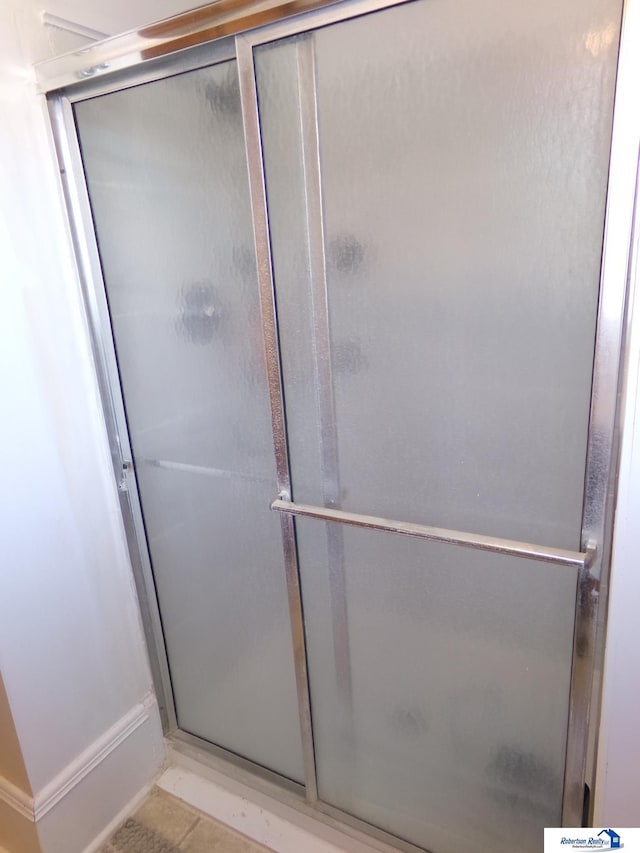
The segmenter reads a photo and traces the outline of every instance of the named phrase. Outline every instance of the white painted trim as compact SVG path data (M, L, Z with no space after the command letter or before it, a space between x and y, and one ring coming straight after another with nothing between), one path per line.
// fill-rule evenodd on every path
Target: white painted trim
M129 737L135 730L148 720L151 706L155 703L155 696L151 693L143 702L135 706L66 767L34 797L34 812L36 822L43 817L90 773Z
M142 702L135 706L116 723L71 762L34 797L34 811L36 821L40 820L55 806L93 770L140 726L149 719L149 709L155 702L155 696L151 694Z
M96 41L108 38L109 34L90 28L78 23L58 16L45 11L41 12L41 19L43 24Z
M0 799L21 815L34 823L38 822L143 724L149 719L151 709L155 704L155 695L149 694L142 702L135 706L69 764L32 798L12 783L0 776Z
M11 808L22 816L33 822L35 821L34 811L33 798L5 778L0 775L0 801L4 802ZM3 848L0 848L0 853L2 853Z

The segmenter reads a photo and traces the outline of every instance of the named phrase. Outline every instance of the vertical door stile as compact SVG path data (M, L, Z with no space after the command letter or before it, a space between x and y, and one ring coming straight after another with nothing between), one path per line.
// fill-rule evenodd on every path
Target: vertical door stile
M301 157L303 170L309 270L310 299L312 318L312 342L321 460L322 494L325 507L339 509L341 504L338 444L334 391L326 267L325 241L322 204L322 188L315 67L314 36L312 31L296 43L301 139ZM353 704L347 592L346 588L343 529L341 525L326 524L326 530L332 617L332 630L337 680L347 724L353 726Z
M279 494L291 497L291 490L275 299L274 290L259 115L252 46L245 38L236 37L236 47L251 201L266 363L272 417L273 435ZM306 798L312 803L318 799L305 636L295 534L295 523L292 517L283 516L281 522L294 657L297 694L304 762Z
M563 826L579 826L583 815L584 783L593 784L598 721L591 719L592 704L597 717L604 642L604 626L612 541L619 436L616 429L623 376L624 343L633 231L639 194L637 149L628 146L630 115L636 112L635 79L637 75L637 19L630 15L627 3L623 4L611 143L595 341L582 522L582 547L597 547L596 557L589 566L582 569L578 579L563 802Z

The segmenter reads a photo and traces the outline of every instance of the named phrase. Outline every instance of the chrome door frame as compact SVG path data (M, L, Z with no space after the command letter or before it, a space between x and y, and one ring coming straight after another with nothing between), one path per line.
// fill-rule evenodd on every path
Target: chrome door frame
M41 91L49 93L49 107L96 368L123 517L165 729L169 734L178 728L159 613L131 453L99 257L72 109L72 103L236 57L243 95L243 119L253 125L247 138L250 176L258 210L263 206L264 184L260 131L249 106L255 90L254 47L408 1L398 0L297 0L288 3L275 0L258 14L249 2L221 0L206 7L38 65L35 72ZM597 541L597 554L579 568L563 803L563 825L579 826L582 818L584 784L593 784L603 646L619 445L619 390L624 358L626 298L638 159L638 122L633 119L636 108L634 87L636 63L633 56L640 50L640 0L625 0L618 68L595 345L582 528L581 551L585 555ZM254 203L254 224L259 264L263 312L270 335L272 412L283 406L275 316L272 325L273 289L267 219L256 221ZM306 660L299 650L295 660L306 765L307 797L312 803L316 797ZM302 641L296 557L289 547L287 565L294 643ZM398 843L397 839L318 801L314 807L385 842ZM299 787L219 748L207 747L212 753L239 766L250 766L259 776L299 791ZM290 500L286 446L278 461L280 500ZM289 512L282 515L285 543L294 543L294 529ZM284 419L275 434L281 443ZM403 849L416 850L415 846L401 842ZM235 51L231 47L231 35L235 35Z

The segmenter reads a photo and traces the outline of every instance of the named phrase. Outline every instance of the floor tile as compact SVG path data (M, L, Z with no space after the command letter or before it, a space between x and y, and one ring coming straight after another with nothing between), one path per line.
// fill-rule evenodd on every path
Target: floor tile
M118 829L110 841L110 850L114 853L180 853L180 848L175 844L169 841L157 832L134 819L130 818Z
M143 826L155 832L166 841L178 846L198 820L198 814L193 811L179 800L154 787L149 796L137 812L133 815L133 819Z
M253 842L241 835L219 823L210 819L202 818L180 846L181 853L267 853L267 848Z

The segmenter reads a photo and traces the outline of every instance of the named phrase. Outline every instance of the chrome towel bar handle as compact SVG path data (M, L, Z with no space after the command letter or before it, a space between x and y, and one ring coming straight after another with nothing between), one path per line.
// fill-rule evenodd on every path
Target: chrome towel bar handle
M354 513L336 509L300 504L279 497L271 503L271 510L300 517L305 517L420 538L433 541L544 562L584 569L588 569L595 557L596 547L590 543L585 551L574 551L552 547L542 546L526 542L411 523L392 520L385 518Z

